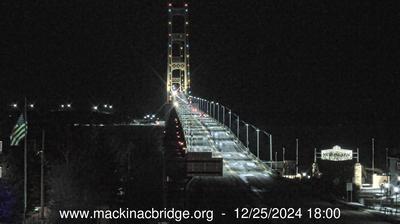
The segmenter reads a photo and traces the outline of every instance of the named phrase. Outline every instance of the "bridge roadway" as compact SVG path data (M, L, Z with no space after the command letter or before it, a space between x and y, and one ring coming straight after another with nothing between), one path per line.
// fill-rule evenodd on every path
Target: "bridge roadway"
M212 152L213 157L222 157L224 162L223 171L224 176L232 175L243 176L257 176L261 178L270 176L272 174L271 169L248 150L236 136L232 133L230 129L202 111L200 111L196 105L191 104L189 100L183 94L175 95L175 107L184 132L187 149L188 152Z
M175 96L175 108L183 128L188 152L212 152L213 157L222 157L224 162L223 177L195 177L187 184L187 194L185 198L186 209L211 209L225 215L215 214L215 223L265 223L259 219L240 220L235 217L234 208L255 207L302 208L303 218L292 220L268 220L272 223L319 223L323 222L330 223L379 223L383 224L397 222L363 209L353 209L342 203L323 200L314 192L312 185L296 183L273 177L274 175L270 168L252 154L247 149L228 128L198 109L196 105L192 105L186 97L180 94ZM307 208L340 208L342 217L338 220L311 220L307 218Z

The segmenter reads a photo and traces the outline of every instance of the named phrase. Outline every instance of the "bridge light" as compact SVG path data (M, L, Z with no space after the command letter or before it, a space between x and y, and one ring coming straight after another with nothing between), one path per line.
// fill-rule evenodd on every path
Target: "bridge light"
M171 12L171 9L168 9L168 12Z
M29 105L30 108L34 108L34 104L32 103L30 104Z
M66 108L71 108L71 104L69 103L65 105L68 107Z
M60 107L63 108L66 106L63 104L61 104Z
M188 4L186 3L183 5L186 7L188 7Z
M111 105L109 105L109 108L112 109L114 107Z
M11 105L12 108L17 108L19 106L15 103L14 103L12 104Z
M93 106L92 109L96 111L97 109L98 111L98 106Z
M176 102L173 103L174 107L178 107L179 106L178 102L174 101Z

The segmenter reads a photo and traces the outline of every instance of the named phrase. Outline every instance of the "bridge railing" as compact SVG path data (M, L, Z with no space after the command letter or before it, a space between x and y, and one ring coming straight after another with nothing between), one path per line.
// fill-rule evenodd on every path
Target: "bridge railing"
M251 152L254 156L263 161L273 161L272 146L272 134L264 130L260 129L253 125L240 119L240 116L232 111L229 107L223 105L217 102L211 101L198 97L190 96L193 105L194 103L198 109L206 113L220 123L230 129L235 136L240 140L241 144Z

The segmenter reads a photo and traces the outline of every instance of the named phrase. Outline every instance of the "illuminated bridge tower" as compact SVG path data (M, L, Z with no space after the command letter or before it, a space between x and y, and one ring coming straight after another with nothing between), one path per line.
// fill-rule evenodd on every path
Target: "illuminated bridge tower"
M188 3L183 3L179 4L174 2L168 3L168 56L167 79L167 95L168 101L172 101L172 91L179 91L189 95L190 91L190 81L189 48L189 44L188 37L189 39L188 28L189 23L188 18Z

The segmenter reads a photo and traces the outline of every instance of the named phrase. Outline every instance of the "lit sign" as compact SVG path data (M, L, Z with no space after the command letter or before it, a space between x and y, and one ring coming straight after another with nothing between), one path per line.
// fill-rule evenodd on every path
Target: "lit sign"
M321 150L321 159L324 160L337 161L341 161L352 160L353 158L353 151L351 150L343 149L339 146L335 146L331 149Z

